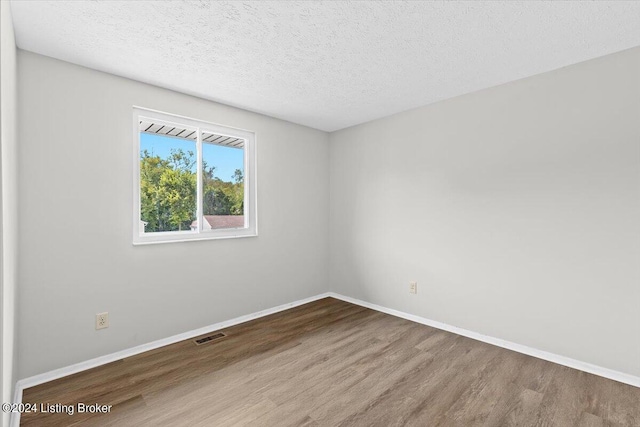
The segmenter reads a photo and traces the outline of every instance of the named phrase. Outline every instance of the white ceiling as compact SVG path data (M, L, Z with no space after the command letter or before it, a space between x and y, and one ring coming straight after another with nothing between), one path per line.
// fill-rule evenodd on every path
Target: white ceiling
M640 45L640 2L350 2L321 2L91 1L11 1L18 47L103 71L273 116L326 131L332 131L445 99Z

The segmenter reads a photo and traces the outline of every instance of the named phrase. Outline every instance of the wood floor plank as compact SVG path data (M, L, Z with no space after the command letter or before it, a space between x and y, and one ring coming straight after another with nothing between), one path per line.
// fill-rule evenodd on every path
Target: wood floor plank
M578 425L585 427L603 427L604 423L602 419L601 418L591 414L584 412L578 421Z
M498 349L499 353L492 361L483 372L467 389L460 399L450 407L446 414L450 424L463 426L468 425L486 425L490 415L499 401L500 397L504 395L506 386L515 387L514 383L520 371L521 364L518 357L510 357Z
M187 340L24 390L24 402L72 404L79 402L113 405L109 414L23 414L21 421L22 426L79 426L100 427L131 426L395 426L640 426L640 389L337 300L327 298L222 330L228 335L221 340L198 346Z

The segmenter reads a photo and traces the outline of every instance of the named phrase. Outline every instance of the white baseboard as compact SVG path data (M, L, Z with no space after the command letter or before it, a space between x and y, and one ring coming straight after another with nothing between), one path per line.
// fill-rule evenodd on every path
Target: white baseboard
M330 297L422 324L531 356L640 388L640 377L635 376L555 354L489 336L418 316L374 304L332 292L328 292L318 295L232 319L131 348L23 379L19 380L16 384L14 396L14 403L21 403L24 389L113 362L128 357L191 338L276 313L324 298ZM20 413L11 413L10 427L19 427Z
M17 381L14 396L14 403L21 403L24 389L51 381L126 358L145 352L211 332L229 327L276 313L327 297L330 293L325 293L274 307L193 330L113 353L40 374ZM10 427L18 427L20 422L20 413L16 412L11 414Z
M23 391L23 387L20 386L20 381L18 381L15 387L13 401L15 403L22 403ZM19 427L20 421L20 412L14 412L10 414L9 425L11 427Z
M599 376L637 387L640 387L640 377L635 376L552 353L508 341L460 328L436 321L374 304L332 292L329 292L328 296L398 317L470 338L476 340L524 354Z

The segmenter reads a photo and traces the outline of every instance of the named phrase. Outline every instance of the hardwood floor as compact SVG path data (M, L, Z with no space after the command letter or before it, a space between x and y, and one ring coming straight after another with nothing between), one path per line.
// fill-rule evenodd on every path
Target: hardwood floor
M23 402L74 404L78 403L114 405L109 414L23 414L21 426L356 426L640 426L640 389L330 298L321 300L224 330L227 338L197 346L191 339L25 390Z

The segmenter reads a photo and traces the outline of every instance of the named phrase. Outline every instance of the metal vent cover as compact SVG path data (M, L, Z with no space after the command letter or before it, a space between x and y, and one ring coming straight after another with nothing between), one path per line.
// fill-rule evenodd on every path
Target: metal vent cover
M195 344L197 345L201 345L210 342L214 341L219 340L227 336L225 333L220 332L208 336L196 339L194 339Z

